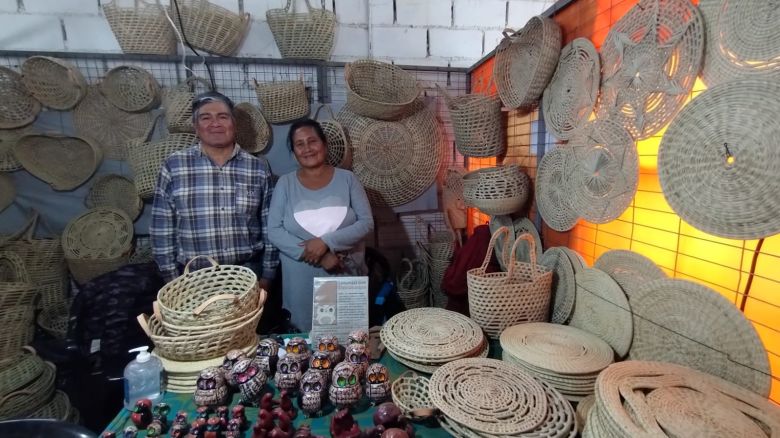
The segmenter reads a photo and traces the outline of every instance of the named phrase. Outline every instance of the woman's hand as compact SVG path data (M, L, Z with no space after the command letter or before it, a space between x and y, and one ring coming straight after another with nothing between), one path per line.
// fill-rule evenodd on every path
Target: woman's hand
M300 243L304 248L301 258L304 261L311 264L318 264L323 256L328 252L328 246L319 238L313 238Z
M327 252L320 260L320 266L328 272L331 273L336 273L342 271L344 268L343 263L339 257L335 254L331 252Z

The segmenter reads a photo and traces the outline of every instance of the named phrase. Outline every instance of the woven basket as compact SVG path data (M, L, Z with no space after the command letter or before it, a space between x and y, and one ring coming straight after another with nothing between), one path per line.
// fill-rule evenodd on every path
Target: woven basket
M262 312L267 296L267 292L261 288L259 293L251 292L247 299L247 304L241 306L241 311L246 311L242 315L234 311L235 317L223 318L218 319L211 318L214 322L203 322L197 325L179 325L168 322L163 318L159 303L153 302L154 317L159 321L163 328L163 334L166 336L178 337L183 336L198 336L212 331L225 329L242 324L253 317L259 308ZM204 312L208 311L210 306L215 303L219 303L223 299L220 295L219 298L212 298L205 301L192 312L194 316L198 317ZM203 321L207 321L208 316L204 316ZM234 301L234 297L227 297Z
M282 57L287 58L313 59L327 61L333 48L335 32L336 18L334 13L323 8L317 9L312 7L309 0L305 0L307 8L307 12L295 12L295 0L287 0L285 8L269 9L266 13L267 21Z
M88 210L70 221L63 232L63 249L68 266L73 276L78 283L85 283L94 278L105 273L113 271L127 264L132 245L133 231L132 221L124 211L109 207L99 207Z
M37 325L44 331L56 339L65 339L68 331L69 318L68 309L63 308L61 309L46 309L40 312L36 318Z
M122 65L109 70L99 85L100 92L115 106L121 110L134 113L145 112L157 107L160 103L160 87L153 75L143 68L127 65Z
M449 110L455 137L455 145L458 151L465 156L472 157L491 157L503 154L506 150L505 136L501 128L501 102L497 97L477 93L460 96L451 97L446 90L437 84L437 88L444 98Z
M557 23L550 18L539 16L531 18L522 29L509 35L510 28L504 31L504 38L496 49L493 78L496 83L499 95L504 105L510 108L525 108L536 104L542 95L555 70L559 58L561 46L561 31Z
M33 412L28 415L28 418L52 419L66 422L71 414L71 405L70 400L65 392L58 390L56 390L50 401Z
M489 168L477 169L466 174L463 178L464 189L463 195L466 205L477 208L487 215L504 215L513 213L521 209L527 200L530 188L529 177L515 165L507 164Z
M134 7L121 7L117 4L117 0L112 0L102 5L103 12L123 52L130 54L147 54L174 55L176 51L176 39L174 31L165 16L165 10L161 4L142 0L134 0Z
M427 264L418 259L411 261L404 257L401 261L402 267L397 282L397 290L400 298L406 309L410 309L429 306L429 286L428 269Z
M255 79L255 89L263 114L268 121L273 124L281 124L290 122L304 117L310 112L308 97L303 79L298 80L258 83Z
M20 74L8 68L0 66L0 94L3 98L0 102L0 129L11 129L26 126L34 121L41 110L41 105L30 93L25 87Z
M413 110L413 104L422 91L414 76L394 65L372 60L365 59L346 64L344 73L347 89L347 101L352 112L365 117L383 120L397 120Z
M196 135L187 133L176 133L154 142L144 142L138 140L128 143L128 162L134 174L134 178L137 194L143 199L148 199L153 197L156 183L162 166L166 158L176 151L182 150L196 143L198 139Z
M322 104L315 111L313 119L319 123L325 134L327 142L328 155L326 159L327 163L335 167L350 169L352 164L352 151L349 139L341 123L336 120L336 116L333 113L330 105ZM330 120L319 120L319 113L324 107L330 116Z
M509 253L508 272L486 273L487 266L490 261L496 241L499 236L509 234L509 229L502 226L492 237L482 266L467 271L468 299L471 318L479 324L488 336L494 339L498 338L503 330L516 324L528 322L544 322L548 321L552 279L552 272L547 268L537 264L535 242L529 234L523 234L517 237ZM530 263L519 262L515 260L516 248L519 243L525 241L529 245Z
M13 178L9 175L4 173L0 173L0 213L13 203L16 197L16 190Z
M12 149L15 156L27 171L50 185L54 190L63 191L69 191L78 187L87 181L99 166L103 158L102 150L91 139L58 135L40 135L34 134L20 138Z
M8 353L0 365L0 398L12 393L25 386L39 377L44 371L45 363L32 347L26 346L17 351Z
M28 274L27 270L21 257L14 253L9 251L0 251L0 308L4 308L10 306L26 306L33 305L38 295L38 291Z
M245 150L250 153L264 153L271 144L271 128L260 110L253 105L247 102L238 103L234 108L236 142Z
M185 81L175 86L168 88L164 88L161 93L161 105L164 110L168 131L172 133L194 133L192 105L196 92L197 85L203 86L205 90L212 90L210 83L204 79L196 76L191 76Z
M433 415L435 409L432 404L429 397L428 392L429 379L419 375L413 371L409 370L400 375L397 379L393 381L391 388L393 401L401 410L403 414L414 420L419 420L427 418Z
M85 204L88 208L105 207L113 207L124 211L133 221L138 217L143 207L143 202L138 195L133 181L124 176L116 174L107 174L96 179L85 199Z
M35 133L29 126L24 128L14 129L0 129L0 172L10 172L24 168L13 153L12 148L21 137Z
M13 354L26 345L29 345L32 341L35 333L34 320L35 307L31 305L27 306L11 306L0 309L0 326L4 328L0 335L0 357L6 357L10 354Z
M47 403L51 399L55 389L55 384L56 369L55 365L46 361L43 372L40 377L32 381L27 385L0 398L0 419L4 420L12 418L25 417L34 412Z
M73 64L61 59L44 56L33 56L24 61L21 67L22 75L22 80L29 92L40 102L51 109L67 111L77 105L86 94L87 90L87 83L81 72Z
M246 13L239 15L205 0L177 0L177 6L171 6L172 12L171 16L179 31L183 33L191 45L211 53L223 56L234 56L238 51L251 25L250 14Z

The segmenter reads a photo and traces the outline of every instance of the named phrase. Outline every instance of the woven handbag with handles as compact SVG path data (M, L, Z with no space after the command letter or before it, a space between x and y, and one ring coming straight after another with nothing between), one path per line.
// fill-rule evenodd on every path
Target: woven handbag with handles
M186 37L190 44L211 53L223 56L234 56L238 51L249 29L251 22L249 13L238 14L205 0L179 0L171 6L172 12L171 16L176 26Z
M160 3L148 2L144 0L135 0L132 7L120 7L117 0L112 0L102 5L105 17L121 48L124 53L171 55L176 54L176 38L173 30L166 18L164 8Z
M304 0L308 9L304 12L294 12L295 2L291 0L287 0L286 7L277 9L269 9L266 13L267 20L275 41L283 58L314 59L328 61L334 42L336 17L334 13L325 9L323 0L322 9L313 8L308 0Z
M405 270L399 277L397 283L397 288L398 294L406 309L411 309L421 307L427 307L429 304L429 277L427 264L418 259L412 261L407 258L402 258L401 263Z
M304 81L301 77L301 80L258 83L255 79L255 89L262 111L269 123L276 124L280 124L290 122L301 118L305 116L309 113L309 102Z

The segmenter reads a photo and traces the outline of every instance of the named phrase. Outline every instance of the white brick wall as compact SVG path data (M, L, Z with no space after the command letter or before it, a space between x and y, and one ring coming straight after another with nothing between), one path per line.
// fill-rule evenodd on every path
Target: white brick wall
M397 25L403 25L426 26L440 26L449 27L451 24L452 8L452 0L396 0L396 5Z
M0 28L2 32L0 36L0 47L9 50L35 50L46 51L65 50L60 20L56 16L44 15L0 14Z
M399 28L373 27L373 37L371 42L373 55L377 57L394 58L424 58L427 56L426 37L426 30L419 28Z
M484 33L484 43L485 55L491 51L496 48L503 38L502 31L496 30L485 30Z
M281 55L277 47L270 29L266 21L252 20L250 29L239 51L239 56L270 58L280 58Z
M479 58L482 54L482 40L483 32L479 30L471 30L441 29L435 28L430 30L430 52L431 56L452 57Z
M346 60L358 58L364 58L368 56L368 30L365 28L338 24L337 29L332 58L340 60Z
M270 9L282 8L286 6L286 0L244 0L244 12L249 12L254 20L265 21L266 19L266 12Z
M504 28L506 20L506 14L507 2L502 0L454 0L454 23L456 27Z
M94 52L119 52L121 49L110 28L106 20L102 17L97 16L93 17L89 16L65 16L63 18L66 34L66 39L65 43L67 50L73 51ZM96 39L95 35L102 35Z
M368 5L366 0L338 0L336 3L336 11L337 21L342 24L367 24L368 20ZM392 2L391 4L391 13L392 11Z
M366 0L369 2L370 16L370 21L372 25L394 25L393 0ZM337 13L339 8L337 4Z
M35 14L98 14L98 2L95 0L23 0L24 12Z

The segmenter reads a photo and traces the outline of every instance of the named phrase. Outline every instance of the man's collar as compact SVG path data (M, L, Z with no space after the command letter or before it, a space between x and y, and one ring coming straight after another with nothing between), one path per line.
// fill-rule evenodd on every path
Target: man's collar
M238 144L239 143L234 143L234 147L231 155L227 161L234 159L243 159L243 157L240 153L242 149ZM208 157L206 153L203 150L203 145L199 140L197 150L200 155L204 157Z

